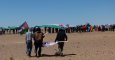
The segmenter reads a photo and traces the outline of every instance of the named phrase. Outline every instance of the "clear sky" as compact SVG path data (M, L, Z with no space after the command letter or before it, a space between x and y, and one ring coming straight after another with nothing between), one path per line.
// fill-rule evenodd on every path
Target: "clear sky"
M84 24L88 22L92 24L115 24L115 0L0 0L0 26L17 26L21 25L24 21L27 21L30 27L31 26L39 25L50 24L68 24L75 25Z

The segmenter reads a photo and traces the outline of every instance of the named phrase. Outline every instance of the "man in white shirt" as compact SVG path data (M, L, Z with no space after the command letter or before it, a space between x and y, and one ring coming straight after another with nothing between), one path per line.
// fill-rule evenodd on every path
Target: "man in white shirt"
M26 44L27 52L26 52L30 58L31 55L32 47L32 33L30 29L28 29L28 32L26 34Z

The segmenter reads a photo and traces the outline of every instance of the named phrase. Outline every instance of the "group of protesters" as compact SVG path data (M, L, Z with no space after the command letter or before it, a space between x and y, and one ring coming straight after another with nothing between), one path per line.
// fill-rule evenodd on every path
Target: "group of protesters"
M105 31L115 31L115 24L110 25L106 24L107 25L92 25L88 23L89 24L82 25L78 25L71 27L69 27L65 28L67 33L80 32L80 33L83 32L89 32L100 31L104 32Z
M18 28L12 29L6 29L0 28L0 35L9 34L18 34Z
M26 44L27 50L26 48L27 51L26 52L29 57L31 57L32 45L33 40L34 42L35 51L34 49L35 52L35 56L37 57L41 57L42 56L41 51L42 53L42 47L44 47L43 44L44 43L43 39L45 36L45 35L41 30L41 28L37 27L38 28L34 27L32 30L31 28L27 30L29 31L26 33ZM57 34L56 39L54 39L54 42L59 41L65 41L66 40L67 42L67 36L64 29L59 29L58 33ZM58 45L59 52L58 55L63 55L63 52L64 42L59 42Z
M100 31L104 32L105 31L115 31L115 24L109 25L108 24L104 25L92 25L88 23L89 24L79 25L73 26L69 26L65 27L66 34L67 33L80 32L80 33L83 32L89 32ZM46 31L50 33L57 33L59 30L59 28L45 27L44 31L45 29L45 33Z
M99 25L92 25L88 23L83 25L69 26L69 25L65 27L66 34L67 33L80 32L88 32L99 31L103 31L101 32L106 31L115 31L115 24L111 24ZM15 29L1 29L0 27L0 35L5 34L18 34L18 27ZM41 27L45 29L42 29L45 31L43 32L53 33L57 33L58 32L60 28L46 27Z

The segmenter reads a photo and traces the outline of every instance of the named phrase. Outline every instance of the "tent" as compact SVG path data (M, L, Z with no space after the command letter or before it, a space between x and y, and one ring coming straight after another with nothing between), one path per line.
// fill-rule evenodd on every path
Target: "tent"
M13 29L17 29L19 27L13 26L11 27L9 26L8 25L8 29L12 30Z
M42 27L46 27L57 28L64 28L64 27L57 24L53 24L49 25L42 25Z

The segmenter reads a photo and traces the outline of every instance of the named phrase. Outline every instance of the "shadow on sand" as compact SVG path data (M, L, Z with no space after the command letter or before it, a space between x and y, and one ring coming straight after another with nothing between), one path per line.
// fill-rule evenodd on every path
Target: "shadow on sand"
M54 55L42 54L42 57L56 57L60 55ZM61 56L60 57L70 56L75 55L77 54L65 54Z
M61 56L57 55L52 55L46 54L42 54L41 58L42 57L61 57L70 56L77 55L75 54L65 54ZM35 56L30 56L33 57L37 57Z

